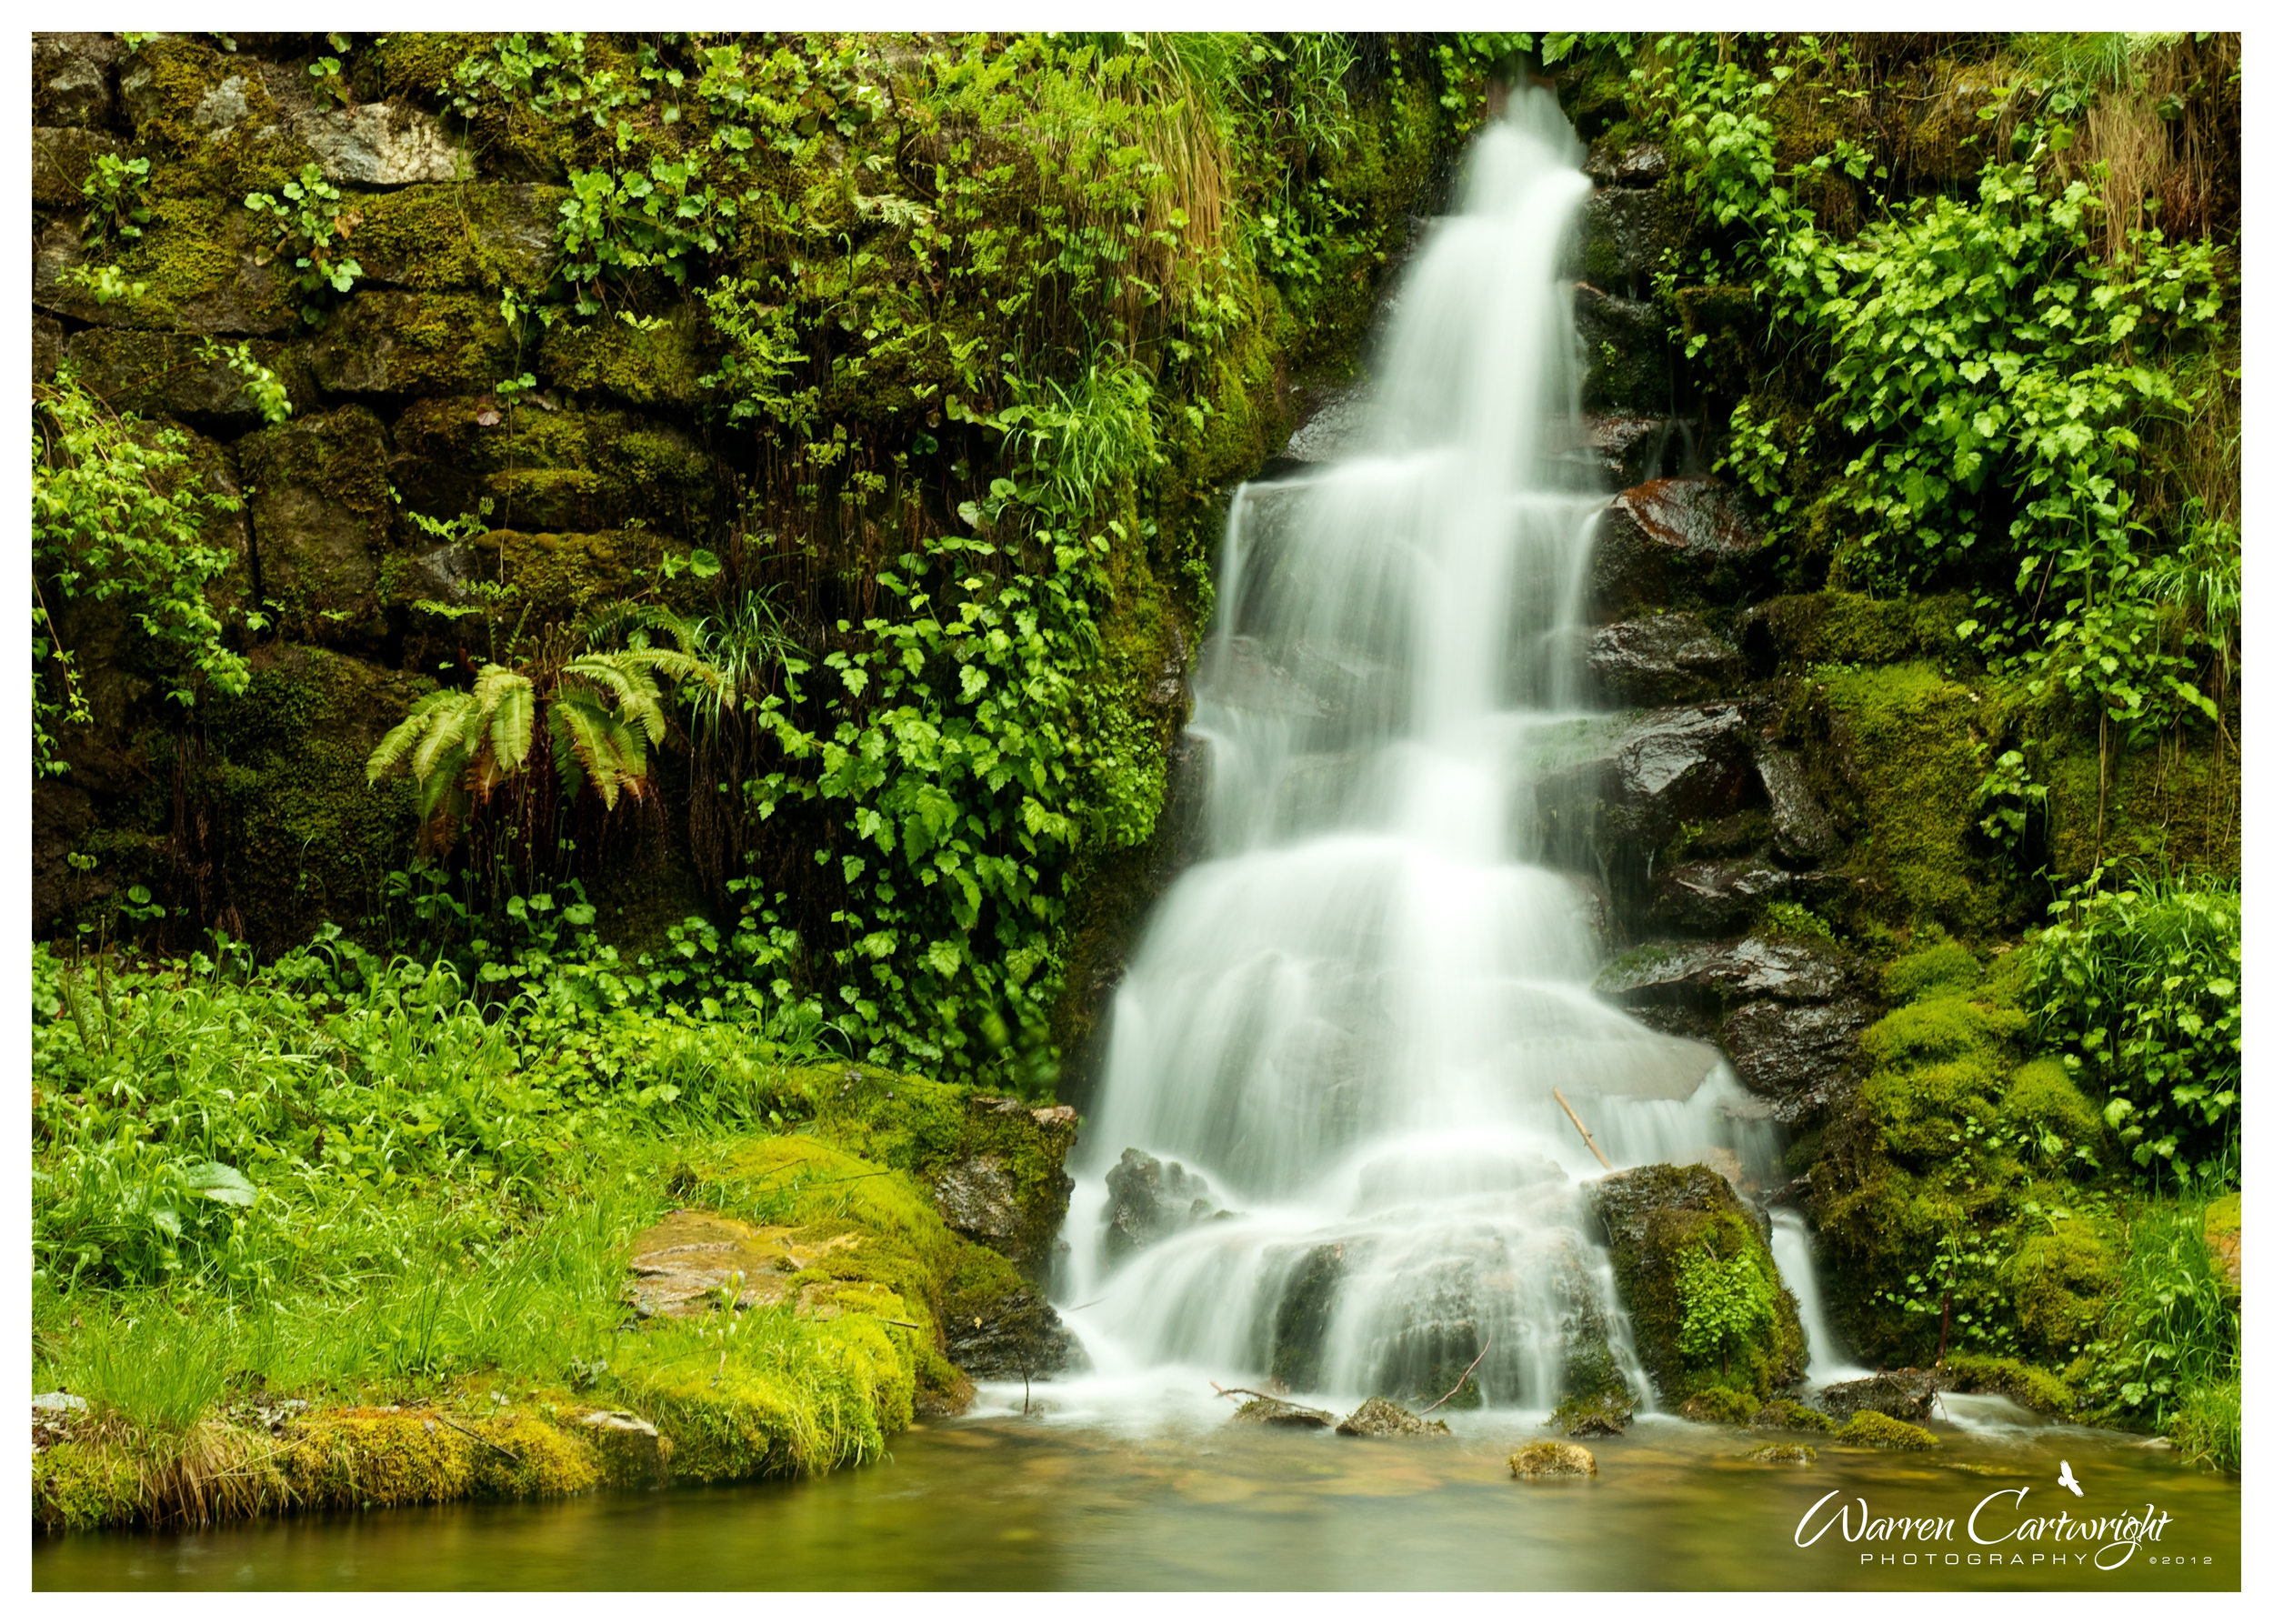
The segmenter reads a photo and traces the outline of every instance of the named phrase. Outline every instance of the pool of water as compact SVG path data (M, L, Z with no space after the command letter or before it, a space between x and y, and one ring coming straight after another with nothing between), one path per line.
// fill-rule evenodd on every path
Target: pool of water
M1157 1418L1149 1428L1017 1413L1016 1388L988 1415L920 1427L894 1439L889 1461L801 1483L598 1495L547 1504L460 1505L262 1521L188 1534L109 1533L35 1539L32 1571L35 1589L2238 1589L2240 1489L2116 1433L2019 1427L1992 1405L1958 1415L1930 1457L1822 1447L1812 1467L1767 1467L1742 1459L1761 1437L1647 1418L1624 1438L1592 1440L1597 1478L1537 1483L1512 1481L1504 1457L1540 1433L1536 1418L1493 1411L1453 1416L1451 1439L1378 1440ZM2120 1527L2063 1539L2058 1523L2128 1515L2148 1520L2148 1537L2125 1546ZM1867 1517L1924 1519L1928 1528L1864 1528ZM2057 1485L2065 1462L2083 1493Z

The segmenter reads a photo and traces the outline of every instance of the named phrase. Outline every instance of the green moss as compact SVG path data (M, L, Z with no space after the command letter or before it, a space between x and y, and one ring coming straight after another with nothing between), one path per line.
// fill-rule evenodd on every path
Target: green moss
M1836 1435L1840 1442L1893 1450L1923 1450L1939 1448L1939 1440L1925 1429L1885 1416L1877 1411L1859 1410Z
M578 534L496 529L478 535L467 544L478 579L501 582L516 590L511 605L516 620L526 609L527 631L571 620L597 605L636 595L658 576L661 560L667 554L685 554L686 545L649 531L629 530ZM404 596L423 596L425 590L406 580Z
M1891 924L1936 923L1960 936L1982 935L2008 918L2018 905L2008 869L1976 855L1971 799L1988 761L1985 740L1997 727L1998 708L1987 690L1946 680L1932 666L1910 665L1873 670L1830 670L1818 673L1793 721L1813 746L1809 757L1837 764L1816 786L1836 819L1854 832L1847 866L1882 889L1879 911Z
M2168 749L2116 749L2103 796L2097 734L2077 737L2045 775L2050 792L2053 871L2079 878L2104 862L2135 863L2149 872L2191 870L2228 877L2239 876L2241 778L2238 750L2182 739Z
M358 289L327 318L305 349L309 369L325 390L335 394L409 396L483 392L521 373L526 362L492 297L476 294L399 292Z
M527 292L542 287L551 274L559 206L567 191L555 186L470 184L460 185L416 185L363 200L353 242L367 279L420 292L478 289L493 295L509 286Z
M1710 1385L1693 1391L1681 1406L1681 1415L1687 1419L1726 1425L1741 1425L1749 1419L1759 1408L1758 1398L1751 1392L1741 1392L1725 1386Z
M359 1509L364 1507L438 1503L467 1498L477 1480L471 1441L427 1411L351 1408L317 1412L296 1424L287 1440L281 1466L297 1498L312 1508Z
M239 199L207 195L155 198L142 236L123 246L116 261L123 276L146 291L105 308L104 323L197 332L278 334L298 326L297 304L289 279L256 263L264 244L255 240L253 219Z
M2072 1418L2078 1409L2076 1396L2068 1384L2048 1370L2017 1359L1957 1352L1947 1356L1942 1366L1953 1391L1998 1393L2038 1413L2059 1418Z
M1829 1433L1835 1430L1835 1423L1824 1414L1791 1399L1777 1398L1762 1407L1750 1417L1747 1424L1752 1427Z
M149 181L153 195L214 195L239 199L249 191L275 191L314 158L306 145L290 133L291 117L269 95L260 74L245 63L183 34L152 38L120 65L121 98L142 147L155 157Z
M2071 1354L2090 1339L2120 1285L2120 1270L2108 1245L2088 1218L2073 1218L2055 1221L2048 1230L2025 1237L2006 1268L2021 1328L2034 1346L2059 1355Z
M1944 942L1898 959L1886 968L1882 977L1883 993L1888 1005L1904 1005L1934 994L1961 995L1972 989L1981 979L1981 966L1970 952L1955 942Z
M546 382L578 395L604 396L642 406L695 406L709 396L699 381L714 364L693 312L683 307L646 327L600 318L586 323L561 322L545 335L539 355L539 373Z
M144 1498L140 1467L124 1448L103 1442L73 1440L53 1445L34 1457L32 1471L33 1520L50 1531L89 1529L134 1522L142 1515Z

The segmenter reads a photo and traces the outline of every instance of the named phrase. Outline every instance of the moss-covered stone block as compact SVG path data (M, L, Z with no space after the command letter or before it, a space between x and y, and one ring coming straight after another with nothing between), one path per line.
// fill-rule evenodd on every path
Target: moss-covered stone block
M83 188L99 155L116 155L124 149L116 138L104 132L71 126L35 126L32 132L31 192L34 205L83 213L87 206Z
M366 407L348 406L334 412L303 416L246 436L238 446L245 477L254 487L251 508L254 545L262 596L276 605L285 628L303 637L328 642L372 642L385 633L379 618L380 563L387 550L395 506L386 478L387 448L384 426Z
M155 195L207 195L241 199L248 191L275 191L315 156L292 128L293 115L314 103L306 80L278 65L228 54L184 34L153 37L126 57L119 66L119 96L141 147L155 155L149 185Z
M2095 736L2076 740L2053 761L2046 777L2050 792L2051 866L2056 872L2081 877L2104 863L2136 863L2148 871L2190 870L2233 877L2240 875L2241 774L2238 745L2197 737L2181 737L2154 748L2128 749L2117 737L2104 763Z
M1638 1356L1661 1404L1671 1408L1716 1388L1749 1395L1738 1420L1751 1414L1764 1398L1803 1378L1807 1351L1795 1301L1776 1268L1765 1228L1719 1173L1708 1168L1658 1165L1626 1170L1597 1180L1589 1188L1593 1216L1607 1245ZM1706 1252L1724 1267L1741 1261L1767 1288L1766 1312L1724 1341L1715 1355L1684 1351L1683 1261Z
M35 124L47 125L97 126L106 123L115 107L116 66L125 53L123 42L114 34L88 32L44 32L32 36L32 108Z
M263 416L244 378L223 359L202 355L204 340L185 335L94 326L68 336L64 345L63 362L75 367L86 386L117 410L179 418L213 433L237 433L260 425ZM315 382L293 351L278 341L255 338L249 342L253 358L279 374L293 401L304 404L315 398Z
M1841 1443L1893 1450L1925 1450L1939 1448L1939 1440L1925 1429L1885 1416L1875 1410L1861 1410L1836 1435Z
M557 255L558 210L566 190L537 184L476 184L410 186L363 199L352 246L366 283L419 292L477 289L494 294L509 286L532 295L548 283Z
M680 535L705 535L722 513L722 469L690 432L623 410L567 410L528 400L500 402L491 396L450 396L415 400L396 420L395 479L407 506L428 516L451 517L491 502L487 521L498 528L574 533L613 529L636 521Z
M539 373L546 382L578 395L603 396L636 406L691 407L708 400L709 393L699 381L715 365L699 329L699 319L690 307L681 306L641 326L603 316L586 321L565 319L546 333L539 352Z
M1837 589L1777 596L1745 611L1739 621L1739 639L1757 675L1773 675L1778 668L1821 665L1881 666L1925 657L1941 662L1975 657L1956 638L1955 628L1972 611L1969 596L1957 593L1918 598L1881 599Z
M524 360L494 298L480 295L359 290L328 316L319 331L301 346L307 369L325 391L334 394L397 396L480 392L519 374Z
M207 195L155 198L141 237L120 244L113 259L122 277L143 291L101 305L70 274L84 262L74 243L51 247L45 238L35 257L35 297L65 314L101 325L142 327L179 334L273 336L294 332L300 326L297 292L272 258L273 236L239 201Z
M501 582L515 590L511 609L516 619L526 608L530 629L569 620L596 606L635 595L657 578L666 554L686 552L686 544L643 529L585 533L525 532L496 528L475 537L466 545L477 579ZM426 596L406 575L402 591L407 596Z

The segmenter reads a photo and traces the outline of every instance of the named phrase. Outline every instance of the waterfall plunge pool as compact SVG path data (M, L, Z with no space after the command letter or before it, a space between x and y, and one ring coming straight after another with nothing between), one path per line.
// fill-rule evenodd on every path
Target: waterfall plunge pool
M2069 1428L1973 1430L1937 1424L1939 1450L1895 1455L1817 1442L1813 1466L1770 1468L1743 1459L1766 1435L1645 1417L1624 1437L1591 1440L1597 1477L1533 1484L1510 1479L1505 1456L1543 1432L1536 1417L1506 1410L1453 1413L1447 1439L1367 1439L1225 1425L1197 1401L1178 1419L1132 1430L1084 1418L1055 1384L1036 1384L1032 1418L1016 1384L986 1388L976 1417L923 1426L894 1439L889 1461L799 1483L592 1495L565 1502L459 1505L260 1521L188 1533L99 1533L35 1539L35 1589L2235 1589L2239 1584L2240 1487L2124 1435ZM2093 1561L2104 1540L1973 1543L1965 1524L1985 1499L1978 1531L1992 1539L2033 1518L2166 1517L2117 1567ZM1838 1517L1859 1532L1860 1500L1871 1518L1949 1519L1949 1538L1845 1538ZM1814 1544L1795 1543L1800 1519L1828 1494L1808 1526ZM2065 1460L2085 1494L2056 1486Z

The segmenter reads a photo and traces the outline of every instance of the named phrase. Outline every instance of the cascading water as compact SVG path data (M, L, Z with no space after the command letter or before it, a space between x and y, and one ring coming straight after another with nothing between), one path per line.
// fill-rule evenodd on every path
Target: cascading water
M1061 1299L1104 1379L1185 1368L1223 1378L1276 1374L1299 1391L1407 1395L1440 1388L1480 1353L1475 1379L1492 1404L1551 1406L1574 1368L1618 1369L1646 1399L1602 1249L1587 1238L1577 1173L1597 1169L1551 1090L1560 1088L1618 1167L1731 1151L1765 1172L1773 1130L1722 1112L1741 1090L1714 1050L1649 1030L1590 996L1597 944L1584 886L1541 865L1533 766L1556 729L1585 713L1580 640L1590 530L1606 497L1591 467L1575 460L1580 358L1560 264L1587 180L1551 92L1522 89L1471 152L1460 213L1437 222L1395 305L1359 451L1300 478L1242 488L1226 528L1217 622L1201 660L1192 731L1209 744L1210 855L1167 895L1116 999L1103 1089L1076 1158ZM1168 1161L1167 1238L1119 1257L1106 1182L1126 1148Z

